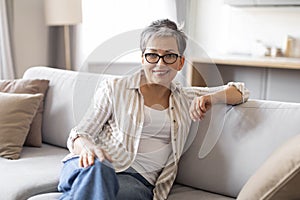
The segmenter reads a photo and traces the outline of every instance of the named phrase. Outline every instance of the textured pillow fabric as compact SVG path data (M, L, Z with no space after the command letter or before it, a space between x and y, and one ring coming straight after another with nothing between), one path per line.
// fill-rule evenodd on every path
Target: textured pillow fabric
M291 139L287 142L271 155L257 171L247 182L239 194L237 200L275 200L296 199L300 199L300 192L299 188L300 182L300 134Z
M21 93L32 94L41 93L45 96L48 88L49 82L48 80L32 79L18 79L14 80L0 80L0 92L15 93ZM30 130L27 137L25 141L25 145L28 146L40 147L42 143L42 117L43 109L44 105L42 101L30 127Z
M14 94L4 93L0 92L0 156L9 159L18 159L20 155L22 148L29 131L30 125L36 113L43 98L43 94Z

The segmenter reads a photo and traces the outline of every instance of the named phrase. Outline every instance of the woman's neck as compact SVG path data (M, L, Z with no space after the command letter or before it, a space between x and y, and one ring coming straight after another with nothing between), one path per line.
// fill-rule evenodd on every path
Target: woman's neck
M140 90L144 98L144 104L149 107L151 107L155 109L161 110L165 109L169 107L169 98L171 93L170 89L164 86L157 84L144 84L140 86Z

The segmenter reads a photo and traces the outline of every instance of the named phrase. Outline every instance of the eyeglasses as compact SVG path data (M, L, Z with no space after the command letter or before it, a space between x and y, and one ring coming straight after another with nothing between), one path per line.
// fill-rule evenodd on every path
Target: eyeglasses
M151 64L155 64L158 63L161 58L164 62L164 63L168 64L172 64L176 62L178 57L181 57L177 54L172 53L170 54L166 54L161 56L155 53L145 53L144 55L147 62Z

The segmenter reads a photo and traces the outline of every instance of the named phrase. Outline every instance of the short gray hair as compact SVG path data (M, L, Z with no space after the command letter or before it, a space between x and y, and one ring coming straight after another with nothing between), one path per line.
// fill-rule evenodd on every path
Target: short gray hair
M183 54L186 48L186 43L187 37L183 31L177 27L176 23L168 19L164 19L162 20L158 20L153 22L142 31L140 38L140 48L143 54L146 49L146 46L150 39L154 37L168 37L170 36L175 38L176 39L178 48L180 55L184 55Z

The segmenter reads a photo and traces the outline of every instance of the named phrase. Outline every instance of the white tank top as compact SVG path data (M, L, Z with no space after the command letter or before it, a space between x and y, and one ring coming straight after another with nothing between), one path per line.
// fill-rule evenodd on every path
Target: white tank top
M132 167L146 179L150 183L154 186L160 171L164 168L172 150L171 141L171 127L169 114L168 109L162 110L156 110L146 106L144 106L145 119L138 150L138 153Z

